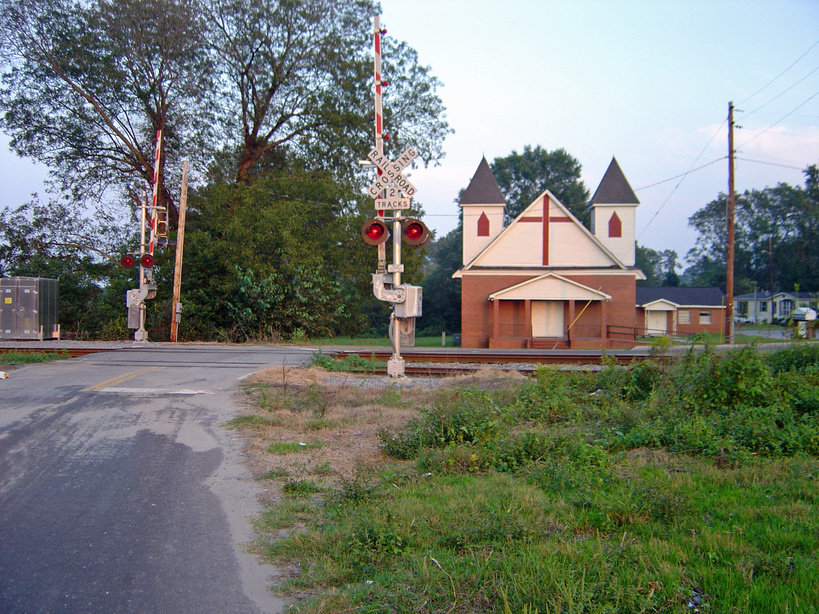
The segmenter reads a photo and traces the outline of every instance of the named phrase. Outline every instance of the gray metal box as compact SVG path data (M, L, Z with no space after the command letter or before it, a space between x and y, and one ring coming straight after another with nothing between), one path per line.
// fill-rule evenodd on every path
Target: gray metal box
M422 313L422 287L410 285L400 285L399 288L403 288L406 293L406 297L404 301L400 303L395 303L395 316L399 318L410 318L421 317Z
M46 278L13 277L11 278L0 278L0 339L9 340L42 340L59 338L58 307L58 280Z

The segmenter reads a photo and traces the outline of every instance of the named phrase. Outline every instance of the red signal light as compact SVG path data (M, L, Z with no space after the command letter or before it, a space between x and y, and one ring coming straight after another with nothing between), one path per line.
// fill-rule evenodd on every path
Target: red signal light
M124 254L121 259L121 265L125 268L132 268L136 263L136 259L133 254Z
M387 241L390 235L387 225L382 219L375 218L368 221L363 225L361 233L365 242L370 245L379 245Z
M427 244L430 238L430 232L423 222L414 218L407 218L402 223L402 235L405 242L413 247L422 247Z
M149 253L144 253L140 258L140 265L145 268L150 268L154 266L155 262L153 255Z

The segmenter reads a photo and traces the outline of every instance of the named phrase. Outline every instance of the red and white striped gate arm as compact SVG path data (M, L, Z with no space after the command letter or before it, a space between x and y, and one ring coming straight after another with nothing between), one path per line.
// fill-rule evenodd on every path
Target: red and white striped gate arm
M381 67L381 37L387 31L381 29L380 22L380 16L374 16L374 69L375 91L374 99L375 113L375 149L381 154L383 154L383 119L382 96L383 77ZM378 176L382 175L382 170L376 166ZM384 211L379 209L378 216L384 216Z
M161 154L162 142L162 130L157 130L154 168L153 187L152 206L150 220L150 232L149 253L153 255L156 242L157 226L158 217L159 213L157 207L158 199Z

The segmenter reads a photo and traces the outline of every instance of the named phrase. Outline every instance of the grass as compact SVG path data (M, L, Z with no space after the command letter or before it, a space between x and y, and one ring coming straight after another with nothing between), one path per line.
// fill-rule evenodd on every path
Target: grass
M267 451L272 454L289 454L301 452L314 449L321 447L321 443L291 442L273 442L268 446Z
M286 594L306 596L293 609L304 612L724 612L816 612L819 607L819 430L819 346L802 344L765 356L748 347L722 356L692 353L673 363L642 362L625 368L611 364L598 374L541 369L533 380L444 386L434 392L391 389L387 404L366 411L366 423L412 404L419 409L410 420L379 431L380 459L329 486L287 474L287 493L259 521L259 532L275 534L261 549L267 558L279 564L298 563L299 572L279 589ZM365 391L352 396L339 395L327 412L358 411Z
M23 364L29 364L38 363L56 360L66 359L70 357L67 352L29 352L10 351L0 353L0 365L5 366L15 366Z

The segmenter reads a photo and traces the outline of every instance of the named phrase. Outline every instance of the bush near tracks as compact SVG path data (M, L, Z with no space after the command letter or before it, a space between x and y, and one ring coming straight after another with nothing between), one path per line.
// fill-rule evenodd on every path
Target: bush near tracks
M501 387L442 388L422 396L428 400L404 427L381 430L382 465L343 479L320 495L320 486L291 484L287 500L271 510L261 525L271 531L295 525L287 537L271 539L263 550L274 562L298 562L299 573L281 590L310 597L295 606L303 612L798 612L815 612L819 601L819 514L819 346L802 345L765 357L749 347L723 356L691 353L677 362L646 361L623 368L612 364L597 374L540 369L533 380ZM395 407L408 392L396 389Z

